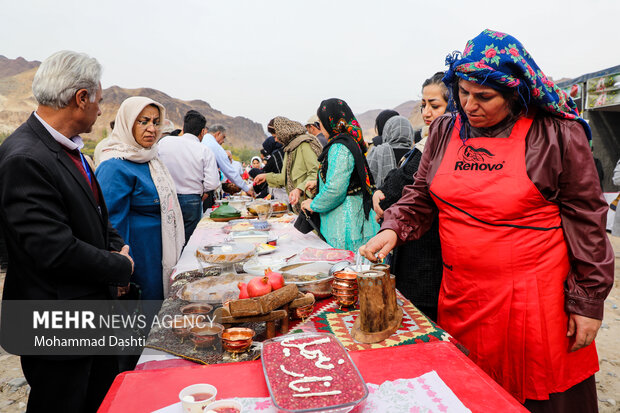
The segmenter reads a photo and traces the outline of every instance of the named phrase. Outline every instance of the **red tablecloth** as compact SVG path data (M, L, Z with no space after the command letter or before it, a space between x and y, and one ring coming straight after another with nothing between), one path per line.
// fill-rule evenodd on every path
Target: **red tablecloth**
M505 412L527 412L524 408L453 345L447 342L428 343L350 352L351 357L359 369L366 383L380 384L387 380L394 380L400 378L414 378L434 369L464 404L474 412L486 412L490 410ZM237 397L265 397L269 395L266 385L260 361L212 365L125 372L117 377L98 412L150 412L178 402L178 394L181 389L194 383L210 383L218 389L217 399Z

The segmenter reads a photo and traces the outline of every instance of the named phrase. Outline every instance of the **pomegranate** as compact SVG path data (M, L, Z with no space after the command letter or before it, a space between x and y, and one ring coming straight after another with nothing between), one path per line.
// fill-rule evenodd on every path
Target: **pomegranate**
M250 280L247 285L247 290L249 297L256 297L264 295L271 292L272 288L269 282L269 278L266 276L262 277L256 277Z
M269 268L268 267L265 271L265 276L267 276L269 280L269 282L273 290L281 289L284 285L284 279L281 273L280 273L273 271Z
M238 298L241 299L249 298L247 287L247 284L245 283L239 282L238 285L238 287L240 291L240 293Z

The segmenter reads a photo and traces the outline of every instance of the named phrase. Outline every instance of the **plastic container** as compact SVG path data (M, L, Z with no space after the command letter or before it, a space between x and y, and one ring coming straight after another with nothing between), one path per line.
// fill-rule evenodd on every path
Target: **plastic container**
M240 243L250 243L255 244L266 243L270 236L268 232L262 231L251 230L249 231L234 232L232 236L235 242Z

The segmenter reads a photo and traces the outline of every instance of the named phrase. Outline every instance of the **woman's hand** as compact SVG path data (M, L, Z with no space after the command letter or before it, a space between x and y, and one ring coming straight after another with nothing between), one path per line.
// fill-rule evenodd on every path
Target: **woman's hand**
M380 205L380 201L384 200L385 199L385 195L384 194L381 190L377 190L373 195L372 199L373 203L373 208L376 214L376 219L378 223L383 217L384 212L381 208Z
M306 182L305 187L305 191L310 192L316 192L317 186L317 181L315 180L311 181Z
M372 262L376 262L385 258L390 251L395 247L398 239L396 232L390 229L388 229L380 232L359 249L360 254Z
M309 212L313 212L313 211L310 206L312 202L312 199L306 199L301 203L300 208Z
M294 189L294 190L290 192L289 197L289 202L291 205L295 205L299 202L300 196L301 198L302 193L301 189L297 188Z
M572 352L578 350L591 344L595 338L602 322L601 320L591 318L571 313L569 317L567 336L575 338L575 342L570 350Z
M266 175L265 173L257 175L254 179L253 184L254 185L259 185L265 182L266 180Z

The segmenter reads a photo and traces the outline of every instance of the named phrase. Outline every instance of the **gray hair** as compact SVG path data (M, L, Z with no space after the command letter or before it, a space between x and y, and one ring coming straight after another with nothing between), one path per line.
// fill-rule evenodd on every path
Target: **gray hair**
M219 124L215 124L208 127L208 132L213 135L214 134L218 132L224 133L226 132L226 128L223 125Z
M102 67L96 59L85 54L71 51L60 51L51 55L41 64L34 77L32 88L34 96L39 104L57 109L67 106L78 90L87 89L91 102L95 101L102 73Z

